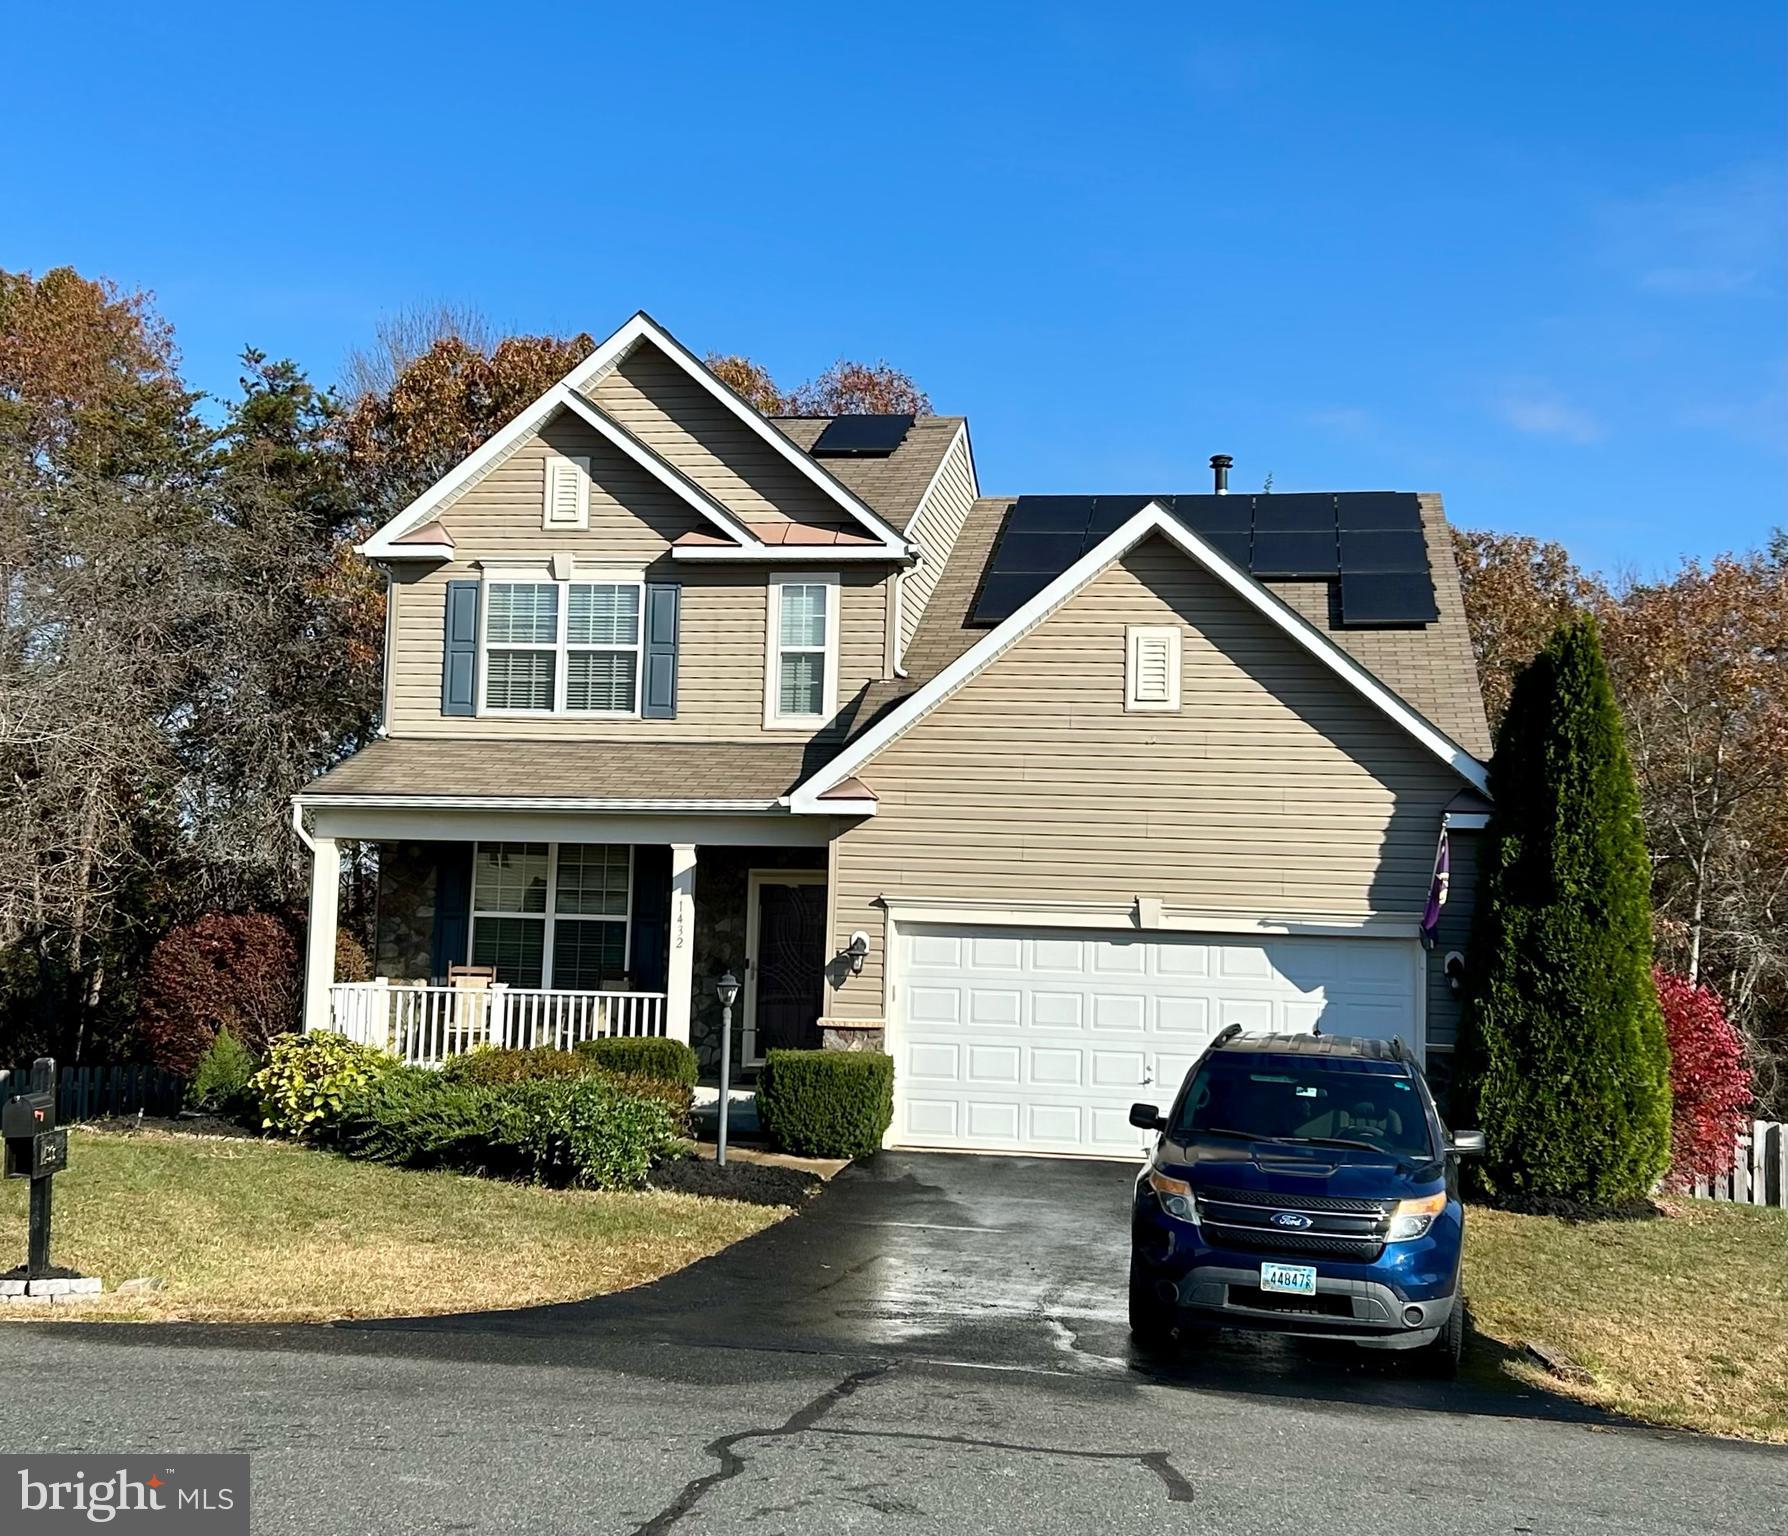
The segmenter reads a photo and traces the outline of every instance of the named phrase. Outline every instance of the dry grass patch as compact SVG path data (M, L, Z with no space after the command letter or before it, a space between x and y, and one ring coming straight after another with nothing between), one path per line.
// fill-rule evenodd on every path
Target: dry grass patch
M612 1193L549 1190L449 1174L388 1169L282 1143L150 1132L118 1133L76 1128L70 1136L70 1168L55 1178L54 1261L103 1277L108 1289L133 1276L160 1276L166 1291L55 1309L56 1319L310 1321L516 1307L584 1298L649 1282L741 1239L787 1215L787 1210L659 1191ZM0 1229L23 1260L26 1185L12 1180L0 1189ZM38 1308L11 1307L0 1317L44 1316Z
M1592 1381L1577 1385L1561 1382L1525 1361L1506 1357L1500 1369L1526 1382L1653 1423L1763 1440L1788 1441L1788 1212L1686 1200L1667 1202L1662 1219L1582 1224L1473 1207L1467 1222L1465 1286L1478 1332L1518 1353L1529 1338L1553 1344L1589 1370Z

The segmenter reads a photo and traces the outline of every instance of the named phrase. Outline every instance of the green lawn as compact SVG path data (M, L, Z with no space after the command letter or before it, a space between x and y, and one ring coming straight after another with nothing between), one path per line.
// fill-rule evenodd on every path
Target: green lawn
M1468 1214L1464 1284L1478 1334L1472 1369L1509 1376L1653 1423L1758 1439L1788 1441L1788 1212L1673 1198L1662 1203L1666 1217L1651 1221L1577 1224L1474 1207ZM1591 1373L1589 1384L1564 1383L1519 1358L1529 1338L1559 1348Z
M166 1291L142 1298L112 1297L54 1311L58 1319L315 1320L523 1306L586 1297L651 1281L743 1238L787 1214L787 1210L666 1192L614 1193L554 1191L449 1174L386 1169L282 1142L200 1137L151 1131L105 1132L76 1127L70 1134L70 1167L54 1179L54 1261L103 1278L109 1288L136 1276L160 1276ZM0 1187L0 1270L24 1259L27 1184L10 1180ZM7 1318L45 1315L38 1306L0 1308Z

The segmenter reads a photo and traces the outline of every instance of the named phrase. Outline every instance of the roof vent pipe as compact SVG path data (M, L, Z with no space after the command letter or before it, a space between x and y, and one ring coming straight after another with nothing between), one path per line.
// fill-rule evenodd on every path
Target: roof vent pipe
M1228 494L1228 473L1233 464L1233 457L1224 453L1211 456L1210 463L1213 473L1215 494L1224 495Z

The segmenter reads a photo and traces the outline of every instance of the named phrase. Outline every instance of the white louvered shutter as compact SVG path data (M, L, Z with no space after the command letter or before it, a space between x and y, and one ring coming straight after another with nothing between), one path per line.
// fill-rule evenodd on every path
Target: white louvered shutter
M1180 631L1171 627L1132 627L1127 632L1128 646L1125 708L1131 711L1177 711L1180 706Z
M542 527L586 529L588 525L590 462L588 458L553 457L547 460L546 495Z

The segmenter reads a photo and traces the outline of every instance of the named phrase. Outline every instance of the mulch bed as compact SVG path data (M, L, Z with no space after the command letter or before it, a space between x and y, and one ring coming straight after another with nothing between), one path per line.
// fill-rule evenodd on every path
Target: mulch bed
M723 1168L707 1158L681 1158L655 1166L649 1178L653 1188L689 1194L729 1199L757 1205L799 1207L819 1189L823 1182L817 1175L804 1170L765 1164L734 1162Z
M139 1130L184 1135L238 1139L260 1139L261 1133L238 1122L203 1114L183 1114L176 1118L145 1116L110 1116L77 1123L83 1127L115 1134L127 1134Z

